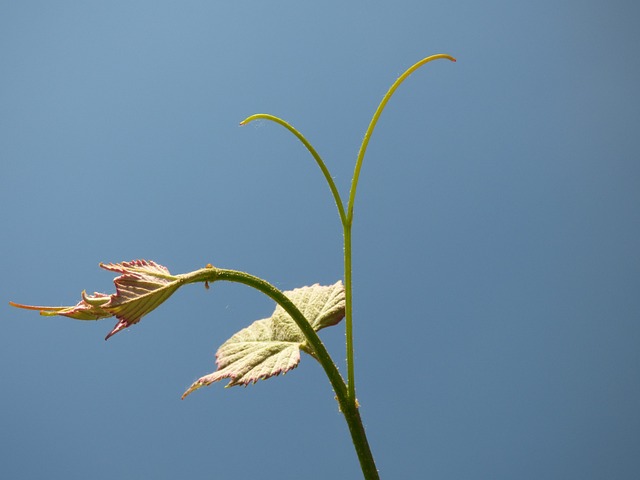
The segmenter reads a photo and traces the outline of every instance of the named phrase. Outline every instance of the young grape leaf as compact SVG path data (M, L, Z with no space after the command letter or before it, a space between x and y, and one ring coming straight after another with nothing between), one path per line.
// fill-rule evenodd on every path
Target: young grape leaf
M140 321L142 317L156 308L174 293L180 285L179 276L173 276L166 267L151 261L138 260L131 262L124 262L117 264L99 264L104 269L123 274L114 280L116 294L112 295L109 302L101 307L117 317L119 321L105 339L109 338L116 333Z
M246 385L284 373L296 367L300 360L300 348L313 356L312 351L306 344L304 335L291 317L278 305L271 317L257 321L234 335L219 348L216 354L217 371L202 377L192 384L182 397L184 398L195 390L226 378L231 379L226 386ZM344 286L339 280L336 284L328 286L315 285L283 292L296 306L309 322L315 331L339 323L345 315Z
M95 320L115 316L119 321L105 339L109 338L116 333L140 321L142 317L164 302L181 284L181 276L171 275L167 268L152 261L140 260L135 260L130 262L99 264L104 269L122 274L114 280L117 293L109 295L96 292L93 296L82 292L82 300L74 306L63 307L33 306L9 302L13 306L33 310L39 310L41 315L52 316L59 315L81 320Z

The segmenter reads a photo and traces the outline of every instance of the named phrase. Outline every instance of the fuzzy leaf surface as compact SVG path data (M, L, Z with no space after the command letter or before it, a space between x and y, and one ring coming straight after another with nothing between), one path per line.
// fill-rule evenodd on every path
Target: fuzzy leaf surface
M184 393L183 398L197 389L226 378L231 379L227 386L246 385L284 373L296 367L300 360L300 349L308 350L305 344L305 337L293 319L278 305L271 317L257 321L234 335L221 346L216 353L217 371L200 378ZM339 323L345 315L345 305L344 288L341 281L333 285L327 286L314 285L283 292L298 308L309 322L315 331Z

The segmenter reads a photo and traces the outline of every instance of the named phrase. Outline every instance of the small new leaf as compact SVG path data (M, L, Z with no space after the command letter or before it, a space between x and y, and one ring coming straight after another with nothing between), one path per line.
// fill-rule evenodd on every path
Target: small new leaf
M231 379L226 386L246 385L284 373L296 367L300 360L300 349L314 355L306 345L304 335L291 317L278 305L271 317L257 321L234 335L219 348L216 354L217 371L202 377L192 384L182 397L184 398L195 390L226 378ZM340 322L345 315L345 305L344 288L341 281L333 285L327 286L314 285L283 292L296 306L316 331Z
M132 262L125 262L118 264L100 264L101 268L123 274L114 280L116 288L116 294L111 296L110 302L101 307L116 317L119 321L111 332L107 335L106 340L116 333L140 321L142 317L156 308L174 293L180 285L180 277L171 275L167 268L152 261L137 260Z
M109 338L116 333L140 321L142 317L153 310L167 299L181 284L181 277L171 275L167 268L152 261L140 260L135 260L130 262L99 264L104 269L122 274L114 280L117 293L109 295L101 293L89 295L82 291L82 300L74 306L64 307L30 306L10 302L11 306L34 310L39 310L41 315L52 316L59 315L81 320L96 320L114 316L119 320L111 332L106 336L105 340Z

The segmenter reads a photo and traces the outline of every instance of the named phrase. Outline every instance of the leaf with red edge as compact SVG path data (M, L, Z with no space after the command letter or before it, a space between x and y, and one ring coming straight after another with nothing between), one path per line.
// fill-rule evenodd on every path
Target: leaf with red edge
M235 334L220 347L216 353L217 371L200 378L183 394L183 398L202 387L226 378L231 379L227 386L245 385L285 373L296 367L300 360L300 348L310 353L306 346L304 335L292 318L278 305L270 318L256 321L251 325ZM344 317L345 307L344 287L340 281L330 286L314 285L293 290L284 293L298 308L316 331L328 326L335 325Z
M82 291L82 300L74 306L63 307L35 306L26 305L13 302L9 302L10 305L19 308L39 311L42 316L66 316L74 319L83 320L96 320L113 316L112 314L101 308L101 305L109 301L111 296L96 292L93 296L88 295Z
M106 340L116 333L140 321L142 317L153 310L173 294L180 285L180 277L171 275L167 268L152 261L136 260L131 262L124 262L117 264L100 264L102 268L123 274L114 280L116 288L116 294L111 296L111 300L102 307L116 317L119 321L111 332L107 335Z
M95 320L115 316L119 321L105 339L109 338L116 333L140 321L142 317L153 310L171 296L182 283L182 277L171 275L167 268L152 261L140 260L135 260L130 262L99 264L104 269L123 274L114 280L117 293L109 295L101 293L89 295L82 291L82 300L74 306L63 307L33 306L10 302L11 306L33 310L39 310L41 315L52 316L59 315L81 320Z

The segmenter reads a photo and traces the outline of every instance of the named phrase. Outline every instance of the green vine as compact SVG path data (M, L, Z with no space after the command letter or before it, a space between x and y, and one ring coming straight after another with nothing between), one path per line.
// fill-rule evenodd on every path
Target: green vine
M428 57L414 64L393 83L378 106L365 133L358 153L347 204L345 205L326 165L311 143L296 129L284 120L270 114L255 114L242 121L241 126L256 120L266 120L274 122L289 130L308 150L321 170L336 203L343 230L344 252L344 285L340 282L330 286L313 286L282 292L267 281L248 273L215 267L211 265L187 274L173 275L166 268L152 261L138 260L113 264L101 264L101 268L122 274L115 279L116 293L111 295L97 293L91 296L82 291L82 299L77 305L66 307L29 306L10 302L12 306L40 311L41 315L61 315L81 320L96 320L115 316L118 322L106 338L136 323L166 300L183 285L199 282L209 289L209 284L221 281L241 283L257 290L275 301L278 306L270 318L257 321L237 333L218 349L218 370L199 379L184 393L183 398L201 387L226 378L230 380L229 386L248 384L286 372L298 364L300 350L308 353L321 364L335 392L338 403L347 423L364 477L368 480L380 479L367 438L356 398L353 335L352 255L352 230L355 198L361 169L370 138L387 103L400 84L420 67L436 59L456 60L449 55L440 54ZM342 376L317 333L321 329L338 323L345 317L347 382Z

